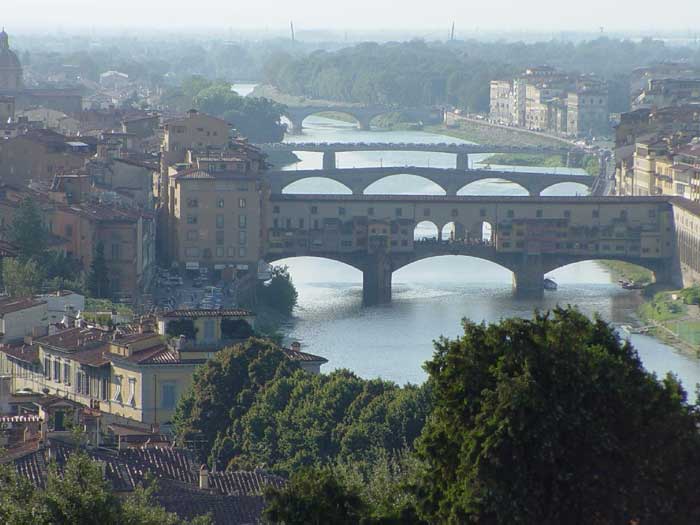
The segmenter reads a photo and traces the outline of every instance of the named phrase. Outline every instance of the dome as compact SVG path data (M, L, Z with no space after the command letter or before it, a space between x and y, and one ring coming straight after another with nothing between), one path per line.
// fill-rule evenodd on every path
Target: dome
M17 56L9 47L9 38L7 33L3 29L0 32L0 68L15 69L21 68L20 62Z

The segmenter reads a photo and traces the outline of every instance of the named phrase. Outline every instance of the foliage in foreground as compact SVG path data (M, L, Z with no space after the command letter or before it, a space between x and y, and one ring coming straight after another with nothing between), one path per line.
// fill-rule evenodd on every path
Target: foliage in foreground
M364 380L345 370L336 371L330 374L313 375L300 370L298 364L289 361L273 342L257 339L250 339L245 343L221 351L197 371L191 388L183 397L178 406L176 421L178 435L186 442L201 443L203 456L220 466L239 469L262 467L283 473L289 473L301 467L343 460L364 461L370 454L370 450L392 451L411 446L420 433L429 409L427 389L411 386L400 388L392 383L380 380Z
M696 492L700 476L700 437L697 430L700 421L696 408L686 403L686 394L672 375L662 381L645 371L631 344L620 341L611 327L600 320L592 321L576 311L558 309L549 315L537 314L533 320L512 319L488 326L464 322L464 335L457 340L439 339L433 360L426 365L434 395L434 408L419 442L418 452L428 466L418 487L422 514L439 523L511 523L566 524L667 523L698 523L700 512Z
M191 521L181 520L177 515L166 511L154 502L155 484L145 488L139 488L125 499L118 497L103 478L100 467L83 454L75 453L69 457L61 473L54 464L50 465L45 490L37 489L7 466L0 468L0 522L6 525L72 525L76 524L115 525L205 525L210 523L209 517L201 517Z
M644 370L634 349L626 342L621 342L611 327L600 320L592 321L573 309L558 309L549 314L537 314L533 320L512 319L486 326L464 321L464 335L457 339L439 339L433 359L426 366L433 405L412 459L416 468L388 477L379 492L362 487L372 485L374 475L353 477L335 466L295 471L287 488L268 491L268 518L274 523L364 523L368 524L441 523L614 525L635 523L691 525L700 521L696 492L700 476L700 442L697 407L687 403L686 394L672 375L661 381ZM398 498L402 503L393 507L385 502Z

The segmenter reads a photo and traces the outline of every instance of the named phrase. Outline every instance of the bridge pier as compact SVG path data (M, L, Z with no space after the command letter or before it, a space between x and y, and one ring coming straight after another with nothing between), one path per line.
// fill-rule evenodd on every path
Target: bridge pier
M324 170L333 170L337 168L336 152L332 151L323 151L323 163L322 165Z
M456 156L456 170L470 170L469 161L469 155L465 153L458 153Z
M291 126L292 124L291 130L288 130L288 133L292 135L301 135L303 132L303 118L301 119L294 119L290 118Z
M358 120L358 129L360 130L367 131L371 130L370 119L356 117Z
M516 297L527 298L538 298L543 296L544 292L544 273L541 256L539 255L529 255L525 254L520 262L513 271L513 283L514 293Z
M386 304L391 302L392 270L391 260L385 251L380 251L369 254L363 272L363 306L372 306L380 304Z

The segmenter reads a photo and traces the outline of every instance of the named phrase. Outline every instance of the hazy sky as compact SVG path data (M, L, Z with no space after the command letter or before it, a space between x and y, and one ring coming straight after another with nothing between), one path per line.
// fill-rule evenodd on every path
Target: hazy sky
M293 20L298 29L333 29L340 30L389 28L393 29L446 28L455 20L458 31L472 32L476 29L533 30L552 32L567 30L597 31L601 25L610 30L667 30L700 31L700 0L665 0L661 3L648 0L476 0L158 0L0 0L0 25L22 31L34 28L53 27L67 29L74 27L202 27L283 29Z

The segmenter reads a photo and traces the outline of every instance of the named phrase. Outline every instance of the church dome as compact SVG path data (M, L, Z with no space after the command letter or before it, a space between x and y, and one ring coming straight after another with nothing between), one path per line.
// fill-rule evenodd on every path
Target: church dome
M8 35L3 29L0 33L0 69L18 69L22 67L17 56L9 47L9 39Z

